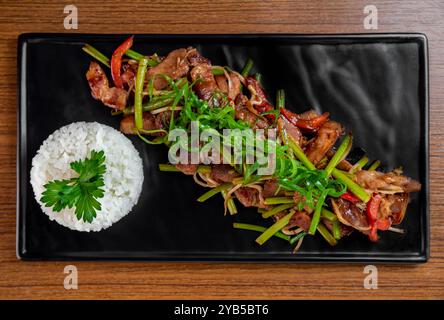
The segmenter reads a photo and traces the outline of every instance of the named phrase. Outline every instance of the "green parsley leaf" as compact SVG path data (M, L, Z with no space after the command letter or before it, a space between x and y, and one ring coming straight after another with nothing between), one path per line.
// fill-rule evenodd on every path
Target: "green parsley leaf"
M70 167L78 174L78 177L62 180L57 180L51 181L44 185L45 189L40 200L47 207L53 207L54 212L60 212L62 209L75 207L75 213L78 220L91 223L96 216L96 211L101 210L101 204L97 199L104 197L104 189L103 191L104 181L103 176L106 171L104 152L92 150L90 157L86 159L77 161L70 163Z

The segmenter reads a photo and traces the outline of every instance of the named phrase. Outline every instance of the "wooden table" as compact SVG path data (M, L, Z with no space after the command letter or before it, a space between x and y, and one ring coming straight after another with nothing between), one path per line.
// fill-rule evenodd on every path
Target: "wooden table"
M79 290L65 290L63 286L65 262L20 262L15 255L16 224L16 113L17 85L16 63L17 35L26 32L136 33L335 33L372 32L363 28L363 1L305 1L224 1L217 5L215 1L168 1L166 5L158 1L138 1L133 3L117 1L75 1L79 14L79 30L65 30L63 26L64 7L70 1L0 1L0 140L0 299L59 299L72 298L76 299L191 298L223 299L230 298L287 298L294 299L337 298L341 299L384 298L444 298L444 80L444 3L438 0L419 1L413 0L384 1L374 0L368 2L377 6L379 17L379 32L424 32L430 41L430 185L431 257L428 263L416 266L379 266L379 290L367 290L363 288L363 265L323 265L182 263L145 263L75 262L79 273Z

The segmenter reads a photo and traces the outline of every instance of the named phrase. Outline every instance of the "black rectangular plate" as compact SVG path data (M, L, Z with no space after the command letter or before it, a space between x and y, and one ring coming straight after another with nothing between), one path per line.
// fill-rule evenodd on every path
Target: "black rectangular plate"
M419 180L423 186L421 192L413 195L406 217L401 227L407 230L405 236L385 231L376 245L357 232L341 240L337 246L331 248L320 236L306 237L299 254L292 254L290 245L279 239L272 239L261 247L254 242L258 233L233 229L233 221L261 224L265 223L253 209L242 208L237 216L224 216L221 198L215 197L200 205L195 199L205 191L189 177L179 174L159 172L157 165L167 160L166 147L146 145L136 137L130 137L144 160L145 178L141 199L130 214L108 229L97 233L85 233L72 231L48 219L35 200L29 180L32 159L44 139L59 127L78 121L95 121L118 128L119 119L110 115L110 110L92 98L85 76L91 58L80 49L85 42L90 43L109 56L127 36L67 34L25 34L20 36L18 43L19 95L18 111L17 252L19 258L42 260L84 259L185 261L356 262L414 263L427 261L429 253L428 208L428 69L427 38L420 34L320 35L136 35L134 49L147 54L157 52L161 56L178 47L195 46L216 65L227 65L239 71L249 56L255 61L254 71L262 73L264 85L271 98L279 88L285 89L289 108L300 113L312 106L329 113L354 133L354 144L366 150L371 159L379 159L388 168L403 166L405 174Z

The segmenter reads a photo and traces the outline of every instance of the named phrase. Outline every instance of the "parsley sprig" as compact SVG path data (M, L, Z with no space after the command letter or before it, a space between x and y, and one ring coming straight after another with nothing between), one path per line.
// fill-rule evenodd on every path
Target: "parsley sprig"
M70 163L70 166L79 176L69 179L51 181L44 185L45 189L40 200L44 203L46 207L53 207L54 212L59 212L66 207L71 208L75 206L75 212L78 220L91 223L96 216L96 211L101 209L101 204L97 199L104 197L104 191L102 188L104 184L103 176L106 171L104 152L92 150L90 158L88 158Z

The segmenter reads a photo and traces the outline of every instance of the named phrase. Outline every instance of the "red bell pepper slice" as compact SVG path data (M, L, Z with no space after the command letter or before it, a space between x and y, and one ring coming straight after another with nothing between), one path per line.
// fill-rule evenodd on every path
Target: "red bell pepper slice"
M378 217L379 206L381 202L382 198L379 194L374 194L370 200L367 204L366 211L367 215L367 219L369 223L369 224L373 224L377 221Z
M133 43L133 40L134 36L131 36L122 43L114 52L111 59L111 72L112 76L115 86L119 88L123 88L123 84L121 76L121 71L122 57L128 49L130 49Z
M341 198L348 201L352 202L354 204L361 201L361 200L354 195L347 191L348 192L346 192L339 197Z
M381 219L376 221L376 226L378 230L384 230L382 231L388 230L391 226L391 221L388 219Z
M378 241L378 237L376 224L375 223L372 227L371 225L370 233L368 235L369 239L373 242L377 242Z
M327 112L326 112L319 116L311 119L301 119L300 116L286 109L282 108L281 107L280 112L281 114L294 125L302 129L304 129L310 131L316 131L327 121L329 117L329 113Z
M381 230L385 230L386 224L384 220L380 220L381 222L378 221L378 217L379 207L382 200L382 197L378 194L374 194L368 203L366 208L367 220L370 226L370 232L368 236L371 241L376 242L378 239L377 230L381 227L380 231ZM386 228L389 229L390 225Z

